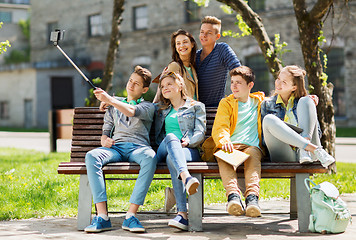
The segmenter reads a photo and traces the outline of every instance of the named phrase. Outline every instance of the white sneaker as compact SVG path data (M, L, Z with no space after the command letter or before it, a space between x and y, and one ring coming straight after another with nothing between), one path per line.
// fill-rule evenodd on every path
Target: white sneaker
M173 207L176 203L176 201L173 188L167 187L165 189L165 193L164 210L165 212L169 212Z
M310 152L303 149L299 149L299 160L300 164L308 164L313 162L312 158L311 157Z
M197 189L200 184L197 178L193 177L188 177L186 180L186 185L185 183L186 190L188 194L188 195L192 195L196 193L198 191Z
M325 151L322 147L318 147L314 152L315 155L321 163L322 166L326 168L331 164L335 162L335 159Z

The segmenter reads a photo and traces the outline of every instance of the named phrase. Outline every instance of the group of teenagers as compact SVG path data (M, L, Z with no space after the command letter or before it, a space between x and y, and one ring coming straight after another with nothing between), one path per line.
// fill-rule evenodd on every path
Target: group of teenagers
M203 49L197 50L197 44L192 35L186 31L181 29L171 35L172 61L153 82L158 83L157 93L152 103L143 99L142 95L149 90L152 75L148 69L136 66L126 85L127 97L113 97L100 88L94 90L94 94L101 103L100 109L106 109L101 140L101 147L89 151L85 157L88 179L97 213L89 226L85 228L85 232L98 232L113 229L107 211L107 197L102 167L109 163L126 161L140 164L140 170L130 200L130 204L122 225L122 229L134 232L146 232L136 215L138 210L144 201L155 172L157 163L165 162L170 171L177 210L177 214L167 225L186 231L188 230L187 194L196 194L200 182L189 174L186 162L212 160L214 152L220 149L231 152L235 149L250 154L244 163L245 190L243 194L238 186L236 167L216 157L223 185L226 191L228 213L237 216L245 214L250 217L257 217L262 214L258 203L260 186L261 160L267 154L272 162L299 162L304 164L319 160L325 168L336 161L321 147L320 140L321 134L316 111L317 98L310 97L305 88L305 71L298 66L292 65L283 68L275 81L275 90L273 96L266 98L263 92L250 93L254 85L255 75L249 67L241 65L234 51L225 43L215 42L220 38L221 20L212 16L207 16L202 19L199 37ZM206 107L218 107L212 130L211 137L205 140L206 122ZM150 129L153 124L155 131L155 141L158 147L156 153L150 145ZM231 94L225 98L225 88L228 75L231 79ZM285 123L299 127L303 132L298 133ZM204 155L200 156L199 148L203 149ZM244 195L245 204L241 201Z

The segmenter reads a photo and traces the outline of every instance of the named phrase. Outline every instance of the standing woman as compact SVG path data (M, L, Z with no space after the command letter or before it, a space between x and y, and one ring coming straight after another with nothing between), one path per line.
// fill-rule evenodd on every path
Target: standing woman
M183 78L185 83L187 96L196 100L199 100L198 93L198 81L195 66L196 53L197 49L197 44L195 40L191 34L185 30L179 29L171 35L172 62L166 67L163 73L172 72L178 73ZM158 87L154 102L159 102L160 90ZM159 83L159 77L153 80L154 83Z
M322 148L320 143L319 124L317 118L316 106L313 100L309 97L305 88L305 82L304 78L306 74L305 70L295 65L291 65L283 68L280 72L278 77L275 81L275 95L265 100L261 106L261 113L264 139L273 162L295 162L299 158L299 163L311 163L316 157L320 162L326 168L336 160L331 156ZM285 122L301 128L302 132L299 134L283 122Z
M171 175L175 198L177 206L177 215L174 219L170 220L168 225L183 230L188 230L188 220L186 202L186 192L190 195L195 194L200 183L196 178L191 176L187 168L187 162L196 161L200 161L200 156L197 148L204 139L206 128L206 118L205 105L188 97L185 91L184 81L181 76L173 72L168 72L167 74L163 74L160 80L159 86L161 93L159 97L160 101L157 105L159 109L156 115L155 124L155 131L156 141L159 145L156 157L159 162L166 162Z

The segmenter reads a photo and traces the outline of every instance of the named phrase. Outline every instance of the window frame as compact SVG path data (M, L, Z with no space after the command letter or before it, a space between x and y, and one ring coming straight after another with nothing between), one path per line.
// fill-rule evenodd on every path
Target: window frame
M146 5L137 5L139 6L135 6L132 8L133 14L133 30L136 31L140 30L144 30L148 29L148 6ZM138 18L137 15L137 11L140 9L145 9L145 16ZM139 26L138 21L139 20L143 20L146 19L144 26Z
M92 14L88 16L88 37L97 37L104 36L103 17L101 13L95 13L97 14ZM97 22L92 22L94 21L99 21Z

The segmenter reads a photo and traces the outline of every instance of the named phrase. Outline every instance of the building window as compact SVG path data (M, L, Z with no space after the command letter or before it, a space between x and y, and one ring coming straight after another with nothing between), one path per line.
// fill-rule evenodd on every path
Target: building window
M133 26L134 30L138 30L147 29L148 27L148 16L147 7L145 4L144 6L140 6L136 7L133 8Z
M191 22L200 21L200 8L194 1L190 0L189 0L185 2L186 18L186 22Z
M88 33L90 37L98 36L102 36L104 35L103 24L102 15L100 14L95 14L97 15L92 15L88 17L89 32Z
M50 38L51 32L56 31L54 30L59 29L59 27L58 22L50 22L52 23L48 23L47 26L47 34L48 44L52 44L52 41L51 43Z
M0 102L0 119L8 119L10 118L9 111L9 103L7 101L4 101Z
M255 11L256 11L256 12L265 10L265 0L249 0L248 3L249 6Z
M7 23L11 23L12 21L12 13L10 12L1 12L0 10L0 22Z
M328 60L326 72L328 76L328 82L332 82L334 86L333 95L333 104L335 112L335 116L341 117L346 116L345 90L345 86L344 75L345 71L344 62L344 50L341 48L332 48L327 55Z
M269 71L266 63L264 58L262 54L258 54L260 55L255 55L247 57L246 60L246 66L250 67L254 72L256 77L254 86L251 92L263 91L267 95L269 95L270 88L269 85Z

